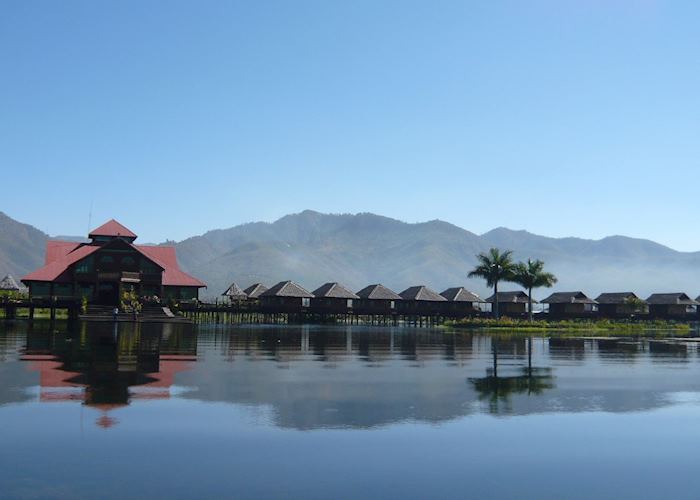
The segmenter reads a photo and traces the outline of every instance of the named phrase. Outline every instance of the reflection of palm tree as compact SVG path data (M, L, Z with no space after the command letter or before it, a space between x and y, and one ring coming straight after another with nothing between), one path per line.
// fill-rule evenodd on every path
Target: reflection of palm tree
M498 377L498 339L492 339L493 366L490 374L488 369L486 377L468 379L479 394L479 401L488 400L490 412L496 414L500 413L499 402L509 403L510 396L516 394L539 395L547 389L554 388L553 377L551 373L551 368L542 368L532 367L532 338L528 338L528 366L523 368L521 375L502 377Z

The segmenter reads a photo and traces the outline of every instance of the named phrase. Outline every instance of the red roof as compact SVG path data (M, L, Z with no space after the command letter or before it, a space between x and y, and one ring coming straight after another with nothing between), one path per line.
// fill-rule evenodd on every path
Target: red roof
M62 258L80 246L80 243L54 240L51 240L47 242L45 261L45 265Z
M102 247L95 245L80 245L65 255L61 256L57 250L59 246L50 241L47 245L47 255L46 259L49 263L43 267L36 270L23 277L20 281L69 281L69 276L62 276L68 269L71 265L88 256ZM48 255L53 251L52 256ZM50 258L56 260L49 260Z
M52 240L47 242L46 259L46 265L23 277L21 281L39 281L58 282L69 281L70 276L66 273L71 265L102 248L98 245L82 244ZM162 284L166 286L182 286L205 287L206 284L181 270L178 265L175 248L163 246L147 246L128 244L134 249L163 268Z
M117 221L112 219L89 233L89 237L100 236L117 237L119 236L137 239L137 235Z
M132 245L143 254L164 268L162 279L162 284L168 286L183 286L206 287L205 283L191 276L180 269L177 261L176 248L167 246L154 246Z

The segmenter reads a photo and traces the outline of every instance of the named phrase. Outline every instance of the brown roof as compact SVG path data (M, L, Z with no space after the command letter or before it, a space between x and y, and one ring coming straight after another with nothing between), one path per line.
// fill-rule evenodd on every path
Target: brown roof
M229 287L222 295L230 297L236 299L245 299L249 296L234 282Z
M635 293L631 292L614 292L612 293L601 293L595 300L600 304L625 304L630 299L640 299Z
M336 282L328 282L312 292L315 298L328 298L351 299L359 299L359 297L344 286Z
M587 297L582 291L577 291L575 292L557 292L553 293L548 297L542 300L541 303L554 304L576 303L581 304L594 304L597 302Z
M313 295L305 289L292 281L284 281L278 283L271 288L260 295L262 297L270 297L274 296L279 297L308 298L313 298Z
M357 292L358 296L363 299L380 300L400 300L403 298L394 292L381 284L374 284L368 286Z
M521 291L509 291L505 292L498 292L498 303L528 303L528 296L525 292ZM493 295L486 299L486 302L490 303L494 303L494 295ZM533 299L533 303L537 303L537 301Z
M456 302L473 302L482 303L485 301L476 294L472 292L467 290L463 287L456 287L452 288L449 288L439 294L449 301Z
M266 286L260 283L255 283L244 290L244 293L250 298L257 298L263 293L269 289Z
M408 288L399 294L403 300L421 301L442 302L447 301L447 299L425 286L414 286Z
M685 293L680 292L678 293L659 293L653 294L646 299L649 304L660 305L698 305L698 302L692 299Z

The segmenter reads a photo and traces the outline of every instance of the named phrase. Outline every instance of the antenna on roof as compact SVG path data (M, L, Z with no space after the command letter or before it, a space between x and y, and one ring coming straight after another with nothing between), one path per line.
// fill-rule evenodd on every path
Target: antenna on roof
M91 221L93 205L93 200L91 200L90 204L88 222L88 227L86 233L87 234L89 234L91 229Z

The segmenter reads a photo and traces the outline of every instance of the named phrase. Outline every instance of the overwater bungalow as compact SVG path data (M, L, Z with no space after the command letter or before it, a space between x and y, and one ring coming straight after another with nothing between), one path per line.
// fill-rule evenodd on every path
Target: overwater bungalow
M354 302L354 310L356 314L367 315L389 315L397 313L397 304L402 300L401 296L388 288L380 284L372 284L355 293L360 298Z
M230 303L237 303L246 301L248 298L247 294L244 291L239 285L233 282L222 295L227 298Z
M399 294L402 300L399 303L399 312L403 314L423 316L443 314L444 309L444 305L447 301L447 299L426 286L413 286L406 289Z
M540 302L549 306L548 316L554 318L571 318L592 317L598 312L598 305L596 301L590 298L580 291L573 292L557 292L553 293L548 297L540 301Z
M268 311L278 313L299 313L308 310L313 295L308 291L293 281L282 281L272 287L259 295L260 303L264 311Z
M261 294L268 290L266 286L261 283L256 283L252 285L243 290L247 297L248 301L258 301Z
M462 287L455 287L446 289L439 294L446 299L447 303L444 304L444 314L448 316L459 317L471 316L480 313L479 305L486 302L476 294Z
M647 315L649 311L649 307L646 301L639 298L634 292L610 292L601 294L595 299L598 304L598 310L599 316L609 318L627 318L637 315Z
M29 287L30 298L87 299L89 303L114 306L119 304L123 291L132 289L141 297L157 297L181 301L196 300L200 288L207 286L203 282L182 271L178 265L175 248L167 246L135 245L137 235L115 220L111 220L89 233L90 242L74 242L51 240L47 241L45 265L20 280Z
M503 292L498 292L497 301L495 294L486 299L486 302L492 304L492 311L494 302L498 302L499 314L502 316L523 316L528 314L528 295L522 291L507 291ZM533 304L537 303L537 301L533 299Z
M342 285L336 282L330 282L323 285L312 292L313 296L311 300L311 310L314 312L336 314L346 314L352 312L354 301L359 299L360 297Z
M675 293L657 293L653 294L646 299L649 306L649 316L653 318L670 319L687 319L688 317L697 313L698 302L692 299L687 294L680 292Z
M4 293L16 293L21 291L21 288L13 276L8 274L0 281L0 297Z

